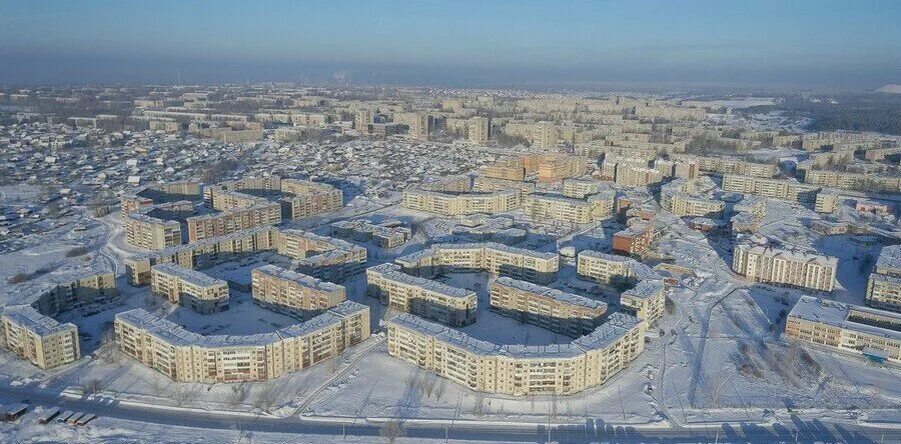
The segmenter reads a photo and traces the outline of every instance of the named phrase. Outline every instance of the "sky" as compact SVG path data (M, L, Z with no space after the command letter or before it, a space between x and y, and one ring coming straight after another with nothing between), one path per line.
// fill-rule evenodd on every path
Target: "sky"
M360 84L400 84L462 86L573 85L600 83L812 86L871 89L887 83L901 83L901 0L659 1L537 1L525 0L317 1L89 0L0 0L0 84L155 83L175 84L278 81L323 82L338 76Z

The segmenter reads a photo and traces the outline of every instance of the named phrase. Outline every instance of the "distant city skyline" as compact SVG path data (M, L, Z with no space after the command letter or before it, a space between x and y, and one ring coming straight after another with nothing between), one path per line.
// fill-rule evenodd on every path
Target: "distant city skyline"
M561 2L389 1L331 2L281 1L254 2L162 1L147 3L100 1L0 2L0 84L91 83L119 82L130 83L203 83L261 81L325 82L342 72L351 83L472 86L572 85L602 83L768 86L781 85L870 89L889 83L901 83L901 1L801 1L709 2L705 1Z

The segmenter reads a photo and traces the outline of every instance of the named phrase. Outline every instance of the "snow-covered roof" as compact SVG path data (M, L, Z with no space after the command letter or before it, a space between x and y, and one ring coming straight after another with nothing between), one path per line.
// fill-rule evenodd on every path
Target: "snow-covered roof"
M338 291L343 291L344 287L340 285L318 279L314 277L291 270L275 266L276 265L268 264L254 269L254 272L258 272L284 280L288 280L304 287L327 292Z
M368 269L367 274L371 272L380 274L385 279L402 283L407 285L411 285L428 291L452 298L466 298L477 299L476 293L472 291L446 285L440 282L410 275L402 272L400 266L390 263L385 263Z
M571 293L564 292L560 290L542 286L525 281L509 278L511 277L502 276L495 279L493 283L510 287L520 290L532 293L566 303L592 309L606 309L607 305L606 303Z
M901 315L891 312L862 306L858 306L829 300L815 298L810 296L802 296L798 302L792 309L788 316L813 322L821 323L832 326L895 340L901 340L901 330L898 329L901 324ZM852 315L857 314L877 318L885 325L894 325L894 329L861 322Z
M268 345L283 339L302 336L319 331L329 326L341 323L342 319L352 314L368 310L368 306L350 301L344 301L325 312L307 321L280 329L274 332L248 335L219 335L205 336L192 332L173 322L150 313L143 309L135 309L116 314L116 321L125 323L139 329L143 330L169 344L175 346L208 348L231 347L245 347L249 346L260 347Z
M215 278L198 271L181 267L173 263L165 263L152 266L152 271L162 273L176 277L188 283L202 287L223 286L227 286L227 282L223 280Z
M7 306L3 311L3 317L7 318L13 322L22 326L40 336L44 336L72 329L76 329L76 326L70 323L62 324L50 317L43 315L30 305L17 305L15 306Z
M901 245L892 245L883 247L877 260L876 268L881 269L901 269Z
M645 279L639 281L636 286L623 292L622 295L642 299L650 298L659 294L665 289L663 282L658 280Z
M473 338L460 331L422 318L408 313L402 313L387 321L388 323L432 337L436 340L481 356L502 356L515 359L574 358L589 351L605 348L626 335L640 323L635 317L619 313L612 314L605 323L598 327L595 331L577 339L570 344L530 345L499 345L486 341Z

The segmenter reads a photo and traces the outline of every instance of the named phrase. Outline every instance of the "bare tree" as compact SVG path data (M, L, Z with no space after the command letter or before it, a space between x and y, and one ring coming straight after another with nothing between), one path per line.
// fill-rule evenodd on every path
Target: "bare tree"
M254 404L257 407L265 411L268 411L275 405L279 395L278 386L274 384L265 384Z
M150 377L150 385L152 390L155 395L160 396L165 390L168 384L166 380L162 376L158 375L154 375Z
M386 439L390 443L394 443L398 438L403 436L404 432L402 424L399 421L391 420L382 425L379 430L379 433L381 437Z

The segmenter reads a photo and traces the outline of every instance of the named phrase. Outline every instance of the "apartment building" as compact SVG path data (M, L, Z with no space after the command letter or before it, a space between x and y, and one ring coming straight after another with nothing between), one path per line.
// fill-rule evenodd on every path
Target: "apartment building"
M228 235L206 239L190 244L175 246L156 252L133 256L125 259L126 273L129 279L129 283L135 286L149 284L151 280L151 266L162 263L174 263L184 268L203 269L232 259L237 255L276 249L275 240L275 227L266 226L236 232Z
M867 305L895 311L901 311L901 245L884 246L877 260L875 268L869 278L867 287L866 300Z
M491 119L486 117L473 117L469 119L467 127L467 140L475 144L485 145L491 137L492 132L491 123Z
M507 277L501 276L491 281L489 288L491 309L509 317L576 338L591 333L601 322L607 310L607 304L581 296Z
M790 180L772 179L767 179L754 177L729 174L723 174L722 190L786 200L803 204L814 204L818 193L822 189L819 187L795 182Z
M387 321L389 355L433 372L456 383L475 391L520 396L551 394L562 395L573 394L602 384L624 368L642 352L645 324L630 316L619 313L612 314L605 322L592 332L575 340L571 344L541 346L499 345L475 339L457 330L405 313Z
M665 287L662 281L647 279L638 281L635 286L621 293L620 300L620 305L623 310L633 315L637 318L651 323L661 318L664 314L665 302Z
M200 200L202 195L200 182L192 181L178 181L180 182L161 183L149 185L141 188L131 193L124 193L120 199L121 203L122 214L126 215L154 205L167 202L187 200L190 201Z
M555 220L578 224L585 224L608 217L612 214L616 194L610 193L591 195L584 199L579 199L549 194L528 194L523 197L523 208L525 213L534 221Z
M410 113L398 113L394 114L393 118L395 122L406 125L408 128L407 134L412 138L419 140L428 140L429 135L434 127L434 117L425 112L412 112Z
M35 308L41 313L47 316L54 316L65 311L79 309L85 309L91 306L102 305L112 302L119 295L113 273L102 273L96 274L90 273L62 282L47 285L41 290L31 304Z
M610 187L602 182L593 180L573 179L563 179L563 195L570 198L583 199L591 195L599 194L616 193Z
M240 231L227 235L203 240L196 243L172 247L157 252L126 258L125 264L129 282L133 285L142 285L150 283L152 266L162 263L174 263L184 268L195 269L203 269L234 259L234 256L261 251L274 251L293 260L300 271L320 279L338 281L365 270L367 250L344 241L297 230L279 229L269 226Z
M256 205L264 205L270 203L264 198L233 190L230 190L223 187L217 187L213 186L206 189L205 194L209 197L211 205L213 209L222 212L252 207Z
M567 178L582 176L588 172L588 167L593 161L588 158L580 156L565 156L554 155L550 156L543 156L538 165L537 171L538 175L537 180L540 182L557 182Z
M661 193L661 206L666 210L680 217L686 216L691 217L705 217L717 219L721 218L725 209L725 202L716 199L694 196L687 193Z
M784 335L790 339L854 355L861 355L880 362L887 361L894 364L901 364L901 317L896 313L806 296L802 296L787 316Z
M830 292L834 289L838 261L835 257L811 254L774 248L763 245L741 242L734 247L733 256L733 271L754 281L779 284Z
M281 199L283 218L294 219L321 214L332 211L340 210L343 206L343 192L339 189L327 184L295 179L281 179L281 191L288 196Z
M340 221L330 224L331 235L343 238L351 238L356 241L361 242L371 242L383 248L394 248L404 244L407 240L411 239L413 234L411 228L400 226L400 222L395 220L382 222L375 224L365 220L351 220L347 221Z
M394 260L408 273L424 277L432 277L441 272L454 272L485 271L495 275L511 277L541 284L548 283L556 279L559 266L559 257L556 253L540 252L518 248L492 242L483 243L451 244L434 244L429 248Z
M456 194L441 192L421 190L409 190L403 192L403 208L439 214L446 216L456 216L481 213L490 214L496 214L511 211L522 206L521 190L504 190L487 193L462 193Z
M806 169L803 174L804 182L811 185L824 186L848 190L878 191L887 192L901 192L901 178L898 174L892 175L883 175L871 173L858 173L846 171L820 170Z
M645 187L651 185L659 184L665 177L664 173L657 169L650 168L646 165L639 164L634 162L616 162L614 168L615 181L618 185L626 187ZM608 163L605 159L604 166L608 167Z
M387 263L366 269L367 294L378 299L391 308L453 326L463 326L476 322L477 308L477 294L472 291L448 286L443 283L404 273L399 265Z
M618 254L629 255L641 255L648 251L652 246L657 232L652 224L638 218L633 218L629 220L628 227L615 233L612 237L611 247L614 252Z
M492 192L506 190L520 190L523 194L532 193L535 191L535 184L531 182L504 179L484 176L476 176L473 181L472 192Z
M269 194L281 204L282 217L288 219L307 217L343 208L343 194L341 190L328 184L299 179L281 178L274 176L246 178L221 183L205 189L206 199L211 202L214 209L225 211L236 208L244 208L253 206L270 204L271 202L265 198L247 193L253 192Z
M649 280L660 279L660 276L649 267L633 259L622 256L603 253L592 250L584 250L578 253L577 262L577 276L585 280L615 285L628 285L643 280Z
M515 157L500 160L491 164L482 167L479 171L480 176L507 180L512 181L523 181L525 178L525 169L522 157Z
M177 221L160 219L136 212L125 214L124 221L124 225L125 239L127 244L134 247L150 250L161 250L173 246L182 244L181 229L181 224Z
M830 214L833 213L839 204L840 198L839 194L835 190L821 189L816 195L814 203L814 212Z
M189 308L201 314L211 314L229 310L229 289L226 280L213 278L200 272L182 267L172 263L154 265L151 270L151 289L153 293L166 297L169 301Z
M700 171L717 174L725 174L756 177L761 178L774 178L778 173L778 166L774 163L764 163L747 161L733 158L713 156L696 156L684 154L679 154L674 157L682 161L689 161L696 162Z
M760 223L766 214L766 199L762 197L750 195L745 195L739 201L734 203L731 209L732 215L730 219L730 228L733 233L746 233L751 234L756 233Z
M268 333L241 336L225 335L204 336L187 330L172 322L158 317L142 309L136 309L117 314L114 325L117 348L138 361L176 381L204 383L266 381L303 369L338 355L346 349L367 339L370 335L370 317L368 307L351 301L345 301L310 320Z
M3 343L5 347L21 358L44 370L50 369L76 361L81 358L78 331L74 324L68 323L62 324L50 317L42 314L30 305L5 306L0 319Z
M240 208L235 208L225 212L186 218L189 243L233 233L242 230L267 225L273 225L281 222L281 206L277 203L266 203Z
M345 241L298 230L284 229L274 231L273 240L276 251L280 254L293 259L297 266L298 271L320 279L337 282L364 271L367 259L367 248L357 246Z
M268 264L251 271L252 285L252 296L255 303L277 311L285 312L293 316L303 319L307 319L337 305L347 299L345 290L343 286L328 282L300 273Z

